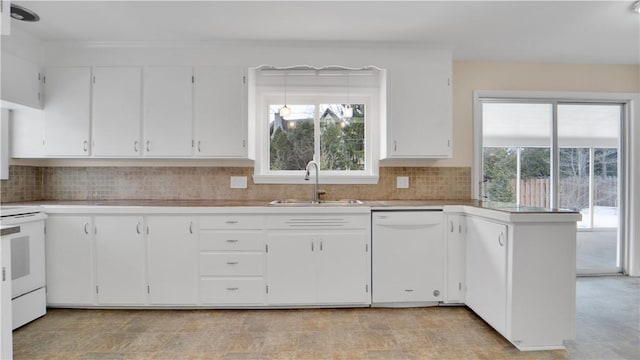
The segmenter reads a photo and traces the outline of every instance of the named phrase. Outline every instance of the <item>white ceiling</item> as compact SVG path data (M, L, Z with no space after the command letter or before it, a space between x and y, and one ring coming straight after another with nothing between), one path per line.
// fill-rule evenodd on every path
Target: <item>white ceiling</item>
M12 20L12 26L48 41L185 41L192 42L230 40L271 41L391 42L423 44L428 47L451 49L455 60L622 64L640 64L640 15L631 11L632 1L355 1L84 1L13 1L38 13L42 20L37 23L25 23Z

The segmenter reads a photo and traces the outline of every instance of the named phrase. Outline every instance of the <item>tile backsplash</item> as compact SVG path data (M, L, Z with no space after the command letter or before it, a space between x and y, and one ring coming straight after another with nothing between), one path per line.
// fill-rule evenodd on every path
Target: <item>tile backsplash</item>
M171 200L271 200L279 198L311 198L312 185L288 185L254 184L252 180L253 167L50 167L10 166L10 179L1 181L1 202L6 203L10 202L40 200L107 200L130 199ZM471 198L471 169L467 167L381 167L378 185L320 185L327 193L323 198L330 199L356 198L363 200L466 200ZM246 176L248 180L248 189L230 189L230 176ZM408 189L396 189L396 176L408 176L410 185Z

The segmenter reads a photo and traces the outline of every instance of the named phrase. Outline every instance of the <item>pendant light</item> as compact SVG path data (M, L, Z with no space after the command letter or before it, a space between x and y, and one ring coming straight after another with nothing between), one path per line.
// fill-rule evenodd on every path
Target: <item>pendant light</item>
M280 117L284 118L289 116L291 113L291 108L287 106L287 96L286 98L287 92L287 80L286 71L283 71L284 83L284 105L283 107L279 109L279 113Z
M350 92L349 82L349 78L350 74L347 70L346 76L347 90L347 100L345 105L342 110L343 119L344 118L349 118L353 117L353 109L351 106L350 101L349 90Z

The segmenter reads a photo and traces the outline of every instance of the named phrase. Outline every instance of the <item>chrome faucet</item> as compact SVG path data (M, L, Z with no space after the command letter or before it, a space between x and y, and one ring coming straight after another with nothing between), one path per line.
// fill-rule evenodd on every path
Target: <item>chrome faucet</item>
M318 190L319 176L319 167L317 163L318 162L313 161L308 162L307 166L306 167L306 174L304 180L308 181L309 179L310 181L310 171L311 167L315 167L315 182L314 189L313 202L315 203L319 203L319 196L320 194Z

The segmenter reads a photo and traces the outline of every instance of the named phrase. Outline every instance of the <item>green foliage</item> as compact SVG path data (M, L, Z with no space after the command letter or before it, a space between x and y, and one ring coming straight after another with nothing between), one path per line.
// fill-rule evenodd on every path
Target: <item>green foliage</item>
M521 149L521 179L534 179L532 178L542 179L550 177L550 149L548 148L526 147Z
M485 194L491 201L508 202L515 202L515 195L511 185L511 179L514 179L516 175L516 148L501 148L487 147L483 149L483 166L484 176L487 181L485 184Z
M313 144L314 134L314 130L313 119L305 121L296 121L296 126L286 131L280 128L276 129L272 137L270 147L270 166L271 170L304 170L307 163L313 159L314 148Z
M364 119L355 117L344 123L329 121L321 122L320 161L321 169L326 170L364 170Z

